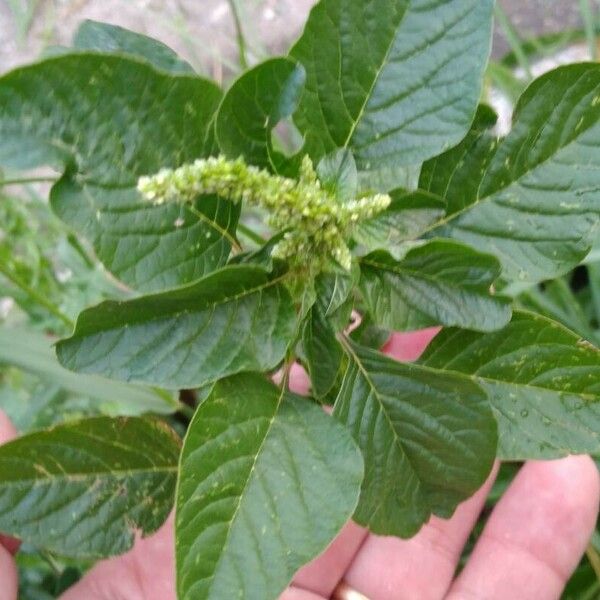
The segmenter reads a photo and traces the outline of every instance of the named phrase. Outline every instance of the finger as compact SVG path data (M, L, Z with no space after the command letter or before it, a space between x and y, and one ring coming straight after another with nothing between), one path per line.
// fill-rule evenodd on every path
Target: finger
M327 550L323 554L300 570L294 579L294 584L299 587L327 597L331 595L347 570L352 560L367 536L367 531L350 522ZM399 360L415 360L424 350L433 337L439 332L439 328L431 328L426 330L392 335L382 350ZM290 388L298 393L307 393L309 387L308 378L304 370L294 364L290 376Z
M18 542L10 538L5 538L0 535L0 600L13 600L17 599L18 582L16 566L10 552L18 547ZM16 437L17 433L12 423L4 412L0 410L0 445L7 442Z
M291 391L297 394L304 396L308 395L310 392L310 381L306 372L299 364L295 363L290 370L288 386Z
M12 440L17 437L17 433L16 429L6 414L0 409L0 445Z
M431 341L439 332L441 328L435 327L417 331L404 333L393 333L383 348L383 352L400 361L412 361L417 360Z
M356 554L368 535L364 529L353 523L349 523L324 553L300 570L294 579L294 585L329 598L347 570ZM440 329L433 328L431 329L400 334L394 333L382 349L399 360L415 360L423 351L427 345ZM308 386L306 373L298 369L294 374L293 370L290 379L290 389L293 385L302 391Z
M6 414L0 410L0 445L9 442L17 436L17 432L14 426ZM13 538L0 535L0 546L2 546L12 554L16 553L19 547L19 542Z
M560 597L563 587L580 560L595 526L600 498L600 482L596 466L589 457L578 456L550 462L529 462L521 470L494 510L479 540L467 565L452 587L449 599L483 598L497 600L514 597L517 589L519 600L548 600Z
M15 563L10 553L4 547L0 546L0 600L16 600L18 587L17 571Z
M324 597L302 589L297 588L292 586L285 591L280 597L279 600L326 600L326 598Z
M344 527L340 534L322 555L317 558L300 570L294 579L294 585L301 588L329 598L347 570L352 561L368 534L366 530L351 522Z
M304 590L310 591L329 598L351 563L354 557L368 535L366 531L353 523L349 523L324 553L300 570L294 579L294 585ZM439 328L432 328L428 330L392 335L384 347L384 351L400 360L415 360L423 351L432 338L437 334ZM309 388L308 378L305 372L295 364L290 375L290 388L298 393L307 393Z
M114 600L118 599L135 600L176 600L174 552L173 514L158 532L146 538L137 540L133 549L125 555L99 562L84 578L61 596L61 600Z
M416 536L406 541L392 537L369 536L343 578L353 588L370 598L381 600L389 600L416 599L425 600L442 598L450 585L463 548L484 504L497 472L497 464L488 480L476 494L459 506L452 517L448 520L432 517Z

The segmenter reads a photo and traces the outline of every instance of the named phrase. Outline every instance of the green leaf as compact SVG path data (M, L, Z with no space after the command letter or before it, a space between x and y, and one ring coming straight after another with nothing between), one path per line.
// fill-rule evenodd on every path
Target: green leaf
M318 165L316 170L322 187L330 191L332 194L345 201L356 199L358 188L358 174L355 160L351 152L347 149L340 149L322 158Z
M287 159L273 148L271 137L273 129L279 122L288 118L295 112L305 79L304 69L295 62L285 58L271 59L244 73L231 87L226 94L219 109L216 124L217 141L222 152L233 159L243 156L250 165L281 171Z
M356 343L364 347L378 350L382 349L391 336L391 332L374 324L372 317L368 312L362 316L360 324L351 332L349 337Z
M289 295L278 279L272 280L264 269L255 265L237 265L224 268L188 286L123 302L109 301L80 313L73 336L57 344L58 359L65 367L83 373L97 373L116 379L138 381L173 389L201 387L225 376L244 371L273 369L283 359L296 327L294 311Z
M1 327L0 332L0 364L14 366L39 376L47 384L54 384L71 393L91 398L98 406L108 414L135 415L152 412L157 413L170 413L177 410L178 402L171 394L139 386L117 382L93 375L85 375L75 374L65 369L58 363L52 347L52 340L42 334L21 327L17 328Z
M496 124L497 116L491 108L485 105L479 105L474 121L468 134L458 145L441 155L426 162L422 168L419 181L419 188L445 201L447 214L452 215L473 203L476 198L481 179L498 144L497 138L489 131Z
M396 261L387 253L379 251L362 258L360 288L369 311L377 324L388 329L403 330L413 330L436 325L455 326L482 331L490 331L501 328L509 321L511 312L510 299L490 294L490 287L499 274L499 264L493 256L482 254L467 246L446 240L433 240L409 251L402 260Z
M590 322L593 317L588 308L582 304L582 298L577 295L571 287L567 277L563 277L548 282L544 282L543 287L535 286L519 296L517 300L517 305L525 310L538 313L562 324L575 333L593 343L600 343L600 337L597 331Z
M422 358L423 365L463 373L480 383L488 392L499 427L499 456L508 460L520 460L532 458L549 459L576 453L600 454L600 351L560 325L546 318L528 312L515 312L511 323L499 332L485 335L453 329L443 330L434 340Z
M237 254L231 257L228 265L241 264L249 264L258 265L271 272L278 269L284 271L286 267L284 261L273 257L272 253L277 244L284 238L285 232L280 232L265 241L256 249Z
M176 542L178 597L182 600L241 598L248 600L275 600L299 568L324 550L352 514L356 505L363 473L361 456L349 433L334 420L309 400L279 390L260 375L246 373L218 382L211 395L199 408L188 430L182 454L177 497Z
M377 352L348 343L349 364L333 415L349 427L363 454L365 462L365 473L359 505L353 519L378 534L412 537L433 513L448 518L459 503L474 493L484 482L492 467L496 449L496 425L485 393L479 386L461 376L397 362Z
M302 341L303 357L312 385L312 394L321 400L331 391L338 377L344 352L336 338L336 333L349 327L354 301L353 291L358 281L359 272L354 264L351 273L343 270L323 273L315 279L315 300L307 315L302 332Z
M302 333L302 345L307 368L312 386L312 392L316 398L323 398L331 389L335 383L343 355L342 350L336 338L334 329L317 302L311 308L306 318Z
M453 176L456 194L449 200L450 212L432 234L461 240L485 252L492 252L502 263L504 278L511 281L535 283L565 273L585 258L597 233L600 210L600 65L590 63L561 67L539 78L525 91L516 108L512 132L496 146L492 156L481 161L476 157L467 157ZM474 171L479 176L466 187L461 182L473 177ZM473 147L477 154L488 142L477 143ZM482 168L472 167L479 162Z
M439 221L445 214L446 203L443 199L424 191L407 192L403 190L396 190L390 193L392 201L388 209L369 220L359 223L353 235L354 240L368 250L386 249L394 255L400 256L404 253L403 242L417 239L433 225Z
M318 303L324 315L331 320L335 330L338 331L345 329L348 325L354 303L353 293L359 279L360 273L356 264L353 264L351 270L347 271L340 268L327 272L322 273L316 278L315 283L316 302Z
M169 47L157 40L115 25L91 20L84 20L78 28L73 40L73 45L75 49L126 54L146 60L156 68L175 74L194 74L193 68L183 60Z
M415 166L458 143L468 131L481 93L482 79L490 48L493 0L321 0L312 11L303 34L289 54L305 66L307 73L306 86L295 121L306 139L305 149L316 160L338 148L351 148L364 185L386 191L403 185L407 168Z
M51 191L52 209L70 226L87 237L106 268L127 284L143 291L157 291L196 280L227 261L239 209L231 203L211 197L199 199L195 210L174 204L154 206L142 200L136 190L137 177L204 156L211 144L212 118L222 93L213 83L195 76L173 75L157 71L148 64L120 56L85 53L60 56L15 70L0 78L0 165L21 169L47 165L66 170L63 176Z
M80 559L93 559L124 552L132 546L136 530L151 534L163 523L172 507L177 471L180 443L175 433L159 420L146 418L120 418L98 417L26 435L0 447L0 530L51 552Z

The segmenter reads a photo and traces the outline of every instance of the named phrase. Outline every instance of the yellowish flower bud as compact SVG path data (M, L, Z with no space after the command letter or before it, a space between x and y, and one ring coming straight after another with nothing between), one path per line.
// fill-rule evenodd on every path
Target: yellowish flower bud
M193 202L199 195L216 194L230 201L263 208L269 212L269 225L278 230L290 230L273 250L273 255L288 261L291 265L305 266L310 262L318 271L332 258L346 269L350 270L352 257L346 241L351 235L352 229L359 221L369 219L386 209L392 201L388 195L379 194L343 203L328 191L322 189L310 157L305 156L302 162L298 180L282 177L246 164L243 159L230 160L221 156L201 159L176 169L163 169L153 176L139 178L138 189L144 198L155 204L170 202Z

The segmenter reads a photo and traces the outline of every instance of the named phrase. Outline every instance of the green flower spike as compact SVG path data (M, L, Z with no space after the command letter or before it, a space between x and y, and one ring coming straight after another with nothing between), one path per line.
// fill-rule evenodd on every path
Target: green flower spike
M306 265L307 257L311 257L319 269L324 268L328 258L332 258L348 271L351 267L351 253L346 241L358 222L369 219L386 209L392 201L388 195L379 194L354 200L344 203L321 187L311 160L307 155L303 160L298 180L282 177L246 164L242 158L233 161L221 156L201 159L176 169L164 169L155 175L139 178L138 189L146 199L157 204L168 202L191 202L198 196L204 194L216 194L233 202L242 202L250 206L261 207L269 213L268 224L277 231L286 230L284 237L273 250L273 255L295 265Z

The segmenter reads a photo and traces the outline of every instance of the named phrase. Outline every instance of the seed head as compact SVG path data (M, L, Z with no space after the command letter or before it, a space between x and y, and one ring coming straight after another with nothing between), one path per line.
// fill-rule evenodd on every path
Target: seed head
M318 271L325 267L328 260L333 259L345 269L350 269L352 257L346 241L358 222L371 218L386 209L392 201L388 195L380 194L361 198L344 203L321 186L310 157L305 156L301 165L298 180L282 177L246 164L242 158L232 161L221 156L202 159L175 169L163 169L153 176L139 178L138 189L146 200L158 204L169 202L192 202L199 196L206 194L216 194L229 201L263 208L269 213L268 224L276 230L286 230L286 234L273 250L273 255L294 265L305 266L310 262Z

